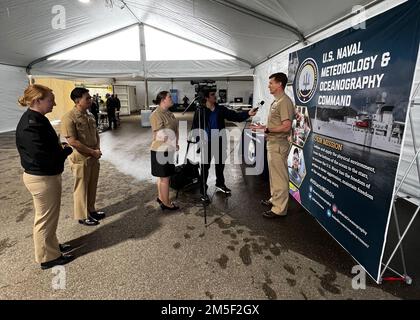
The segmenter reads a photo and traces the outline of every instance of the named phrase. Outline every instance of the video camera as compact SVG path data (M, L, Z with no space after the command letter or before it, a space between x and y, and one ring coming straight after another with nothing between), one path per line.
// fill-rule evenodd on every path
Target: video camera
M190 85L194 85L196 94L195 96L197 105L202 104L205 102L205 93L208 91L217 91L217 86L214 80L192 80Z

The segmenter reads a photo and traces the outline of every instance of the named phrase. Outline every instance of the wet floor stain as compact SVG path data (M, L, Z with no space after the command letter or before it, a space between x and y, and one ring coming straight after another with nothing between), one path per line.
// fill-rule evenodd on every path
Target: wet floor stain
M318 277L321 281L321 285L323 289L331 293L336 295L341 294L341 290L338 285L333 282L337 279L337 276L335 272L331 270L327 270L327 273L320 277L318 275Z
M230 243L233 245L239 245L239 241L235 240L231 240Z
M175 249L179 249L181 246L182 245L178 242L174 244L173 247Z
M208 298L212 300L214 296L214 295L207 291L206 290L205 294Z
M265 281L263 284L262 288L266 296L269 300L275 300L277 299L277 295L275 291L270 286L273 282L270 278L268 273L267 272L263 272L265 273Z
M16 217L16 222L18 223L23 221L26 217L26 216L32 212L32 208L24 208L22 213Z
M220 258L215 260L218 263L222 269L226 269L227 265L227 263L229 259L225 254L222 254Z
M216 222L220 229L224 229L233 228L239 225L239 222L235 220L230 221L230 223L227 223L222 220L223 219L218 219L214 222Z
M321 288L317 288L318 291L322 297L325 297L325 293L324 292Z
M269 300L275 300L277 299L277 295L275 291L268 285L270 284L264 283L262 288L265 294Z
M227 246L227 250L228 249L232 251L235 251L235 247L233 246Z
M257 243L254 242L250 245L252 245L252 250L254 254L258 254L262 255L263 253L262 247L257 244Z
M192 236L187 233L185 233L184 236L185 239L190 239L191 237Z
M6 250L7 249L12 247L16 245L18 243L15 241L10 241L10 239L8 238L6 238L0 241L0 255L2 255Z
M273 246L269 248L270 252L274 255L277 256L279 256L281 252L279 248L274 246Z
M295 269L291 266L287 264L286 264L283 266L286 271L293 275L297 274L295 273Z
M198 236L201 238L202 238L206 235L203 233L202 233Z
M239 255L242 260L243 264L247 266L251 265L252 262L251 257L250 246L247 244L240 249L239 254Z
M187 229L191 231L196 229L195 228L194 226L193 226L187 226Z
M265 256L264 258L267 260L271 261L274 259L270 256Z
M286 280L289 286L292 287L296 286L296 280L288 278L286 278Z

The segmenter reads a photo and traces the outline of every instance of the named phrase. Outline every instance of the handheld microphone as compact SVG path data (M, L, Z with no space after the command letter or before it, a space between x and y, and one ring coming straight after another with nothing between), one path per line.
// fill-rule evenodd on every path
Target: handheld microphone
M261 107L264 105L265 101L261 101L257 104L259 105L255 108L254 109L255 112L257 112L259 108L258 106L262 106Z

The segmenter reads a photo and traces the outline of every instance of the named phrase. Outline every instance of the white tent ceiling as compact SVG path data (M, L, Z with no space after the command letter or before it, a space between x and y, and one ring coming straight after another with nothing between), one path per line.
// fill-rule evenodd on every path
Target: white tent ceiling
M103 63L84 61L45 61L45 58L72 47L137 23L141 23L238 58L234 60L227 60L202 62L193 61L176 64L163 61L147 62L148 77L181 77L204 73L203 76L235 76L252 75L252 67L279 51L305 38L315 31L351 14L354 6L371 4L373 0L253 0L113 0L91 0L89 4L84 4L78 1L45 0L41 1L25 0L0 0L0 63L26 67L30 64L32 73L73 76L97 76L116 77L133 75L142 75L142 63L113 62L109 61ZM52 22L57 13L52 11L55 6L62 6L65 10L66 29L53 29ZM182 48L166 48L162 43L162 50L182 50Z

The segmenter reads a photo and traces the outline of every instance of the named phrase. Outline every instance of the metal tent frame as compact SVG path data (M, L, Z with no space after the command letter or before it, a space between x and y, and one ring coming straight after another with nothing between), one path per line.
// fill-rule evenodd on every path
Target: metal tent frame
M412 197L402 193L401 189L409 176L415 163L417 168L417 176L419 187L420 185L420 148L417 143L415 133L415 127L412 113L414 108L420 106L420 102L415 101L416 94L413 94L408 110L408 115L410 123L411 133L413 141L414 155L400 182L395 189L392 201L392 214L394 218L398 238L398 242L385 263L382 260L380 275L380 284L384 281L403 281L411 286L413 279L408 275L403 245L403 241L410 229L415 219L420 211L420 198L413 199ZM404 199L408 200L416 206L416 208L408 224L401 234L401 231L396 203L398 199ZM403 269L402 274L390 267L390 264L393 260L398 250L400 251ZM399 276L397 278L393 277L384 277L384 273L388 270ZM415 91L418 92L420 88L420 82Z

